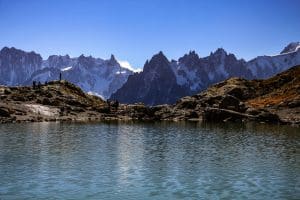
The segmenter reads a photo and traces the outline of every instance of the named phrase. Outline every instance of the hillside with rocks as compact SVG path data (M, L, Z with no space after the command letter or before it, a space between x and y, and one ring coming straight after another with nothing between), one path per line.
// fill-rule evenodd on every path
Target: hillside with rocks
M267 80L254 80L250 81L245 79L237 78L232 78L214 85L206 90L196 95L185 97L179 100L175 105L166 107L167 112L163 112L161 118L169 119L168 118L183 120L192 120L221 121L255 121L271 123L291 123L300 124L300 66L296 66Z
M37 85L34 87L0 87L0 96L1 100L0 105L0 119L4 122L38 121L48 121L80 119L81 117L85 120L90 117L97 116L96 110L102 112L105 108L105 103L101 98L84 93L81 89L70 83L65 81L53 81L55 82L50 82L46 85Z
M187 96L182 98L172 105L161 105L149 107L141 103L135 104L120 104L115 101L106 101L96 96L85 93L78 87L66 81L54 81L46 84L27 87L0 87L0 122L4 123L13 122L58 121L88 121L121 120L160 121L160 120L175 121L200 121L223 122L231 121L236 122L245 122L252 121L268 123L285 124L300 124L300 66L296 66L267 80L249 80L238 78L231 78L214 85L202 92L192 96Z

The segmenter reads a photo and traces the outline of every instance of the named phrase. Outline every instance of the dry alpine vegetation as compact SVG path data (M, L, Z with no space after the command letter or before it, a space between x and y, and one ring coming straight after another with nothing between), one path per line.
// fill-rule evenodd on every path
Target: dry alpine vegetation
M290 124L300 124L300 66L296 66L267 80L254 80L250 81L238 78L232 78L212 86L208 89L196 95L182 98L173 105L163 105L148 107L142 104L134 104L130 105L107 102L98 97L84 93L81 89L70 83L65 81L53 81L46 84L33 87L8 87L0 86L0 122L4 123L13 122L57 121L91 121L114 120L143 120L147 121L162 120L179 121L183 120L194 121L254 121L267 123Z

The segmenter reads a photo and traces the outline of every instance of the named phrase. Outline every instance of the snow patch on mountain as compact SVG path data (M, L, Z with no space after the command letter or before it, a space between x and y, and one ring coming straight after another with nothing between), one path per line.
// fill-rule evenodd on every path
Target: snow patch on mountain
M73 66L69 66L69 67L62 68L61 71L67 71L73 68L71 67Z
M292 42L283 49L280 54L282 54L291 53L299 50L300 48L300 42Z
M117 61L120 65L122 67L134 72L140 72L143 70L138 68L138 69L132 67L130 63L128 61L124 60L117 60Z
M96 92L90 91L86 92L90 95L99 97L105 100L107 99L105 98L101 95Z
M263 79L271 77L271 76L286 70L293 66L298 65L300 64L300 49L299 47L297 51L293 51L290 53L285 53L274 56L260 56L246 63L246 67L251 71L253 75L257 78Z
M119 74L126 74L128 72L124 71L118 71L116 72L117 76Z

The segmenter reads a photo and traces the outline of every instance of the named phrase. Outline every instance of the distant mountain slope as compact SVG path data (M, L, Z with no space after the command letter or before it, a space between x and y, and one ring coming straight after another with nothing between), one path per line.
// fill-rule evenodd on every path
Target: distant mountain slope
M283 50L282 52L288 52L286 53L282 53L278 55L272 56L260 56L246 63L246 65L247 69L251 70L251 71L255 78L264 79L268 78L276 74L286 70L293 66L299 65L300 63L300 48L295 48L295 51L291 50L287 51ZM287 47L284 48L287 49Z
M280 54L291 53L299 50L300 48L300 42L293 42L291 43L284 48L280 53Z
M30 77L32 73L42 68L42 57L34 52L26 52L14 48L10 48L4 47L0 52L0 85L19 85L23 84L26 79Z
M112 55L110 59L108 60L97 59L90 56L88 57L82 55L77 58L71 58L63 60L63 57L57 55L53 64L53 57L48 59L49 67L44 68L33 73L25 83L28 84L32 83L32 81L39 81L43 82L51 80L57 80L61 72L62 74L62 78L71 82L75 84L85 91L100 96L104 98L108 98L111 94L121 87L127 80L128 76L132 74L133 72L125 68L122 68L113 55Z
M4 47L0 52L0 84L12 86L15 85L30 85L33 81L42 82L56 80L59 78L59 74L62 73L63 78L79 86L85 91L107 98L118 89L126 82L129 75L134 73L126 68L121 67L113 55L107 61L99 58L87 57L83 55L77 58L71 58L67 55L63 56L53 55L46 60L43 61L41 56L33 52L27 52L13 48Z
M222 81L231 77L237 77L249 79L266 79L291 67L300 64L300 48L298 48L297 43L292 43L283 49L282 54L274 56L260 56L247 62L243 59L239 60L232 54L228 53L223 49L218 49L213 53L206 57L201 58L193 51L176 60L168 61L162 53L154 56L150 61L145 64L144 69L142 73L136 73L128 78L127 82L110 97L113 99L117 99L122 102L127 103L142 102L148 105L155 105L164 103L171 104L175 103L179 98L188 95L195 94L200 91L204 90L212 84ZM163 57L163 66L158 67L155 63L158 56ZM166 84L168 82L168 88L161 89L161 86ZM152 90L146 89L152 86ZM159 73L159 79L157 75Z

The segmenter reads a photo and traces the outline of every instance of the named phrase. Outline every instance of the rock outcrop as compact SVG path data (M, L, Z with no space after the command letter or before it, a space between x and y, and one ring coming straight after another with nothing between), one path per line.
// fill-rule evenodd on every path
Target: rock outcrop
M291 123L300 124L300 66L296 66L267 80L251 80L253 81L237 78L232 78L220 83L216 84L204 91L196 95L182 98L174 105L169 108L169 118L189 120L224 121L254 121L270 123Z
M106 105L104 101L97 97L84 93L81 89L70 83L65 81L54 81L44 85L37 85L30 87L0 87L0 121L4 122L33 121L72 120L72 119L81 118L87 119L98 115L97 111L101 112L106 109Z

